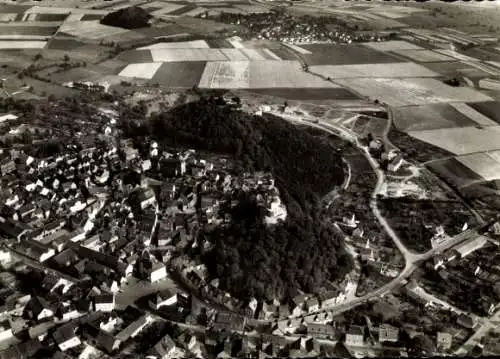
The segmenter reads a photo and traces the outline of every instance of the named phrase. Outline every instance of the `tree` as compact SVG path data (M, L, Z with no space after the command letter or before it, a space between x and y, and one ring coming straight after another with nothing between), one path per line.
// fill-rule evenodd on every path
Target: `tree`
M43 55L40 53L36 54L34 57L34 61L37 61L43 58Z
M411 355L425 356L429 356L436 352L436 347L433 341L425 334L421 334L416 336L410 340L411 345L409 347Z
M64 62L66 63L70 61L70 58L68 54L65 54L63 58Z

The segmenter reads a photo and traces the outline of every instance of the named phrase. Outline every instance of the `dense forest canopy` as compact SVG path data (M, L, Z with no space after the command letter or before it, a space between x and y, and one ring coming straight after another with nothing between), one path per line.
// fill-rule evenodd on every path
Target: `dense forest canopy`
M134 137L151 136L167 147L187 147L215 152L232 154L241 165L241 170L252 171L263 170L272 172L289 214L286 222L271 229L263 224L260 217L253 215L244 221L234 221L230 227L203 234L216 245L212 251L201 256L213 276L221 278L221 286L237 297L246 298L253 295L259 298L290 297L298 289L308 292L319 292L323 284L329 280L334 281L344 277L351 267L351 259L344 249L341 239L324 217L321 200L324 195L343 182L343 172L341 159L333 145L327 140L313 135L271 115L255 116L247 114L225 104L223 98L211 97L180 106L168 112L153 115L149 122L139 124L135 121L122 121L125 136ZM240 201L248 213L257 212L248 210L253 204L246 201ZM243 211L236 209L239 220Z
M135 29L140 28L149 27L149 20L151 19L151 15L148 12L141 8L136 6L132 6L115 11L108 14L103 18L101 19L100 23L104 25L119 27L127 29Z

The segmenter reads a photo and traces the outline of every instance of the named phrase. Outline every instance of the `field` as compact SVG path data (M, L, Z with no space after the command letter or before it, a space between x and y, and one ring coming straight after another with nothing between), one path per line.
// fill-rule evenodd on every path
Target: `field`
M405 63L370 64L346 65L332 65L310 66L310 71L332 79L353 78L382 78L405 77L432 77L437 76L437 74L420 65L409 62Z
M375 63L389 63L399 61L395 57L383 52L375 50L369 47L360 45L326 44L311 44L307 45L301 45L301 47L313 53L309 55L299 55L309 66L320 65L339 65Z
M1 41L0 39L0 50L13 49L42 49L48 43L45 41Z
M422 50L423 48L417 45L405 41L395 40L393 41L375 42L371 42L363 44L363 45L375 50L382 51L387 51L410 50Z
M119 74L119 76L129 77L133 77L149 79L153 78L156 72L160 67L162 63L153 62L151 63L146 63L130 64L122 70Z
M312 75L303 72L301 68L300 63L292 61L236 61L230 62L222 61L220 62L209 62L206 67L199 86L207 88L270 88L274 87L279 88L326 88L339 87L331 83L320 79Z
M426 165L441 178L451 185L457 188L465 187L477 182L481 182L483 181L482 177L467 167L455 158L450 158L439 161L433 162Z
M481 126L497 126L498 123L485 116L470 106L464 103L452 103L451 106L464 115L473 121L477 124Z
M500 162L498 162L498 159L494 158L496 156L491 156L487 153L475 153L470 155L460 156L456 159L465 166L480 176L484 179L488 181L500 179Z
M443 129L423 131L412 131L408 132L409 135L423 141L442 148L457 155L461 155L479 152L491 151L500 149L500 126L496 126L485 129L479 129L475 127L467 127Z
M416 62L421 62L425 63L430 62L438 62L455 61L452 57L430 50L410 50L407 49L403 50L397 50L391 51L399 55L407 57L411 59Z
M46 48L50 50L62 50L71 51L76 49L84 45L84 43L79 41L75 39L65 38L54 38L49 41L47 46Z
M393 109L394 115L394 123L397 128L402 131L411 131L432 130L446 128L475 126L474 122L466 116L458 111L449 104L429 104L431 105L410 106L397 108Z
M289 100L350 100L359 98L355 94L346 89L340 88L271 88L257 89L252 89L253 92L263 95L274 96Z
M250 63L246 61L234 62L224 62L213 62L207 63L199 83L199 87L204 88L246 88L250 87Z
M30 35L43 36L47 36L47 37L52 35L57 31L57 27L53 26L19 26L8 24L0 25L0 35L4 36L11 35Z
M117 35L122 35L130 31L125 29L103 25L102 25L97 21L89 21L67 22L60 27L59 32L71 35L76 37L81 38L92 40L97 40L104 39L108 40L110 36Z
M231 48L226 49L204 48L175 48L157 48L150 50L137 50L140 51L149 51L154 62L188 62L193 61L197 62L202 61L236 61L259 60L280 60L271 50L265 49L247 49L243 48L239 49ZM147 54L141 53L138 57L144 56L147 57ZM134 59L136 55L129 55ZM119 58L123 60L124 56Z
M172 62L195 61L220 61L227 60L227 57L223 55L219 49L155 49L150 51L154 62Z
M492 100L488 96L484 95L479 92L469 88L461 87L451 87L435 79L427 78L408 78L404 79L372 78L364 79L337 79L336 82L341 85L353 89L358 92L373 99L378 99L392 106L397 106L420 105L431 103L454 102L464 102L485 101Z
M176 88L174 87L190 88L199 83L205 68L205 62L199 62L177 63L172 62L170 63L163 63L156 72L152 79L153 83L158 83L163 86Z
M488 101L486 102L485 102L468 103L468 105L477 111L496 122L500 125L500 102L492 101Z
M444 76L452 77L457 76L459 70L466 69L470 69L471 67L464 63L454 59L449 62L433 62L425 63L425 67L429 68L431 70Z
M124 62L129 63L133 63L152 62L154 61L150 50L132 50L130 51L126 51L119 54L116 58L117 59Z
M148 46L138 48L137 50L144 50L167 49L193 49L210 48L206 41L202 40L193 40L195 41L175 42L163 42L155 44Z

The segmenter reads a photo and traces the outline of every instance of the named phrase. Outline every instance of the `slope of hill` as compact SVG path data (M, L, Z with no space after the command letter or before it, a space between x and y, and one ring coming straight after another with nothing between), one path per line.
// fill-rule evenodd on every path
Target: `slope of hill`
M241 171L271 170L289 213L286 222L271 229L265 226L252 208L253 204L243 201L244 210L239 210L238 216L249 213L245 221L236 221L228 228L221 228L203 235L216 246L208 253L201 253L200 258L207 266L211 275L221 279L221 287L237 297L246 299L252 296L269 299L291 297L299 289L308 292L319 292L326 282L342 279L352 266L351 259L344 249L342 241L327 222L322 209L321 197L343 182L342 163L334 145L273 116L253 116L230 108L220 99L211 98L184 105L153 117L147 126L138 127L131 122L123 123L126 136L150 135L168 146L179 146L231 154L241 163Z

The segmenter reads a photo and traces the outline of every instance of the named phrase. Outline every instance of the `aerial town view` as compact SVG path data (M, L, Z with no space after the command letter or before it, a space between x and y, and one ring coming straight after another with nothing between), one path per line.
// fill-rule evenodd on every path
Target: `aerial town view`
M495 2L280 0L0 0L0 359L106 359L243 358L500 356L500 4Z

